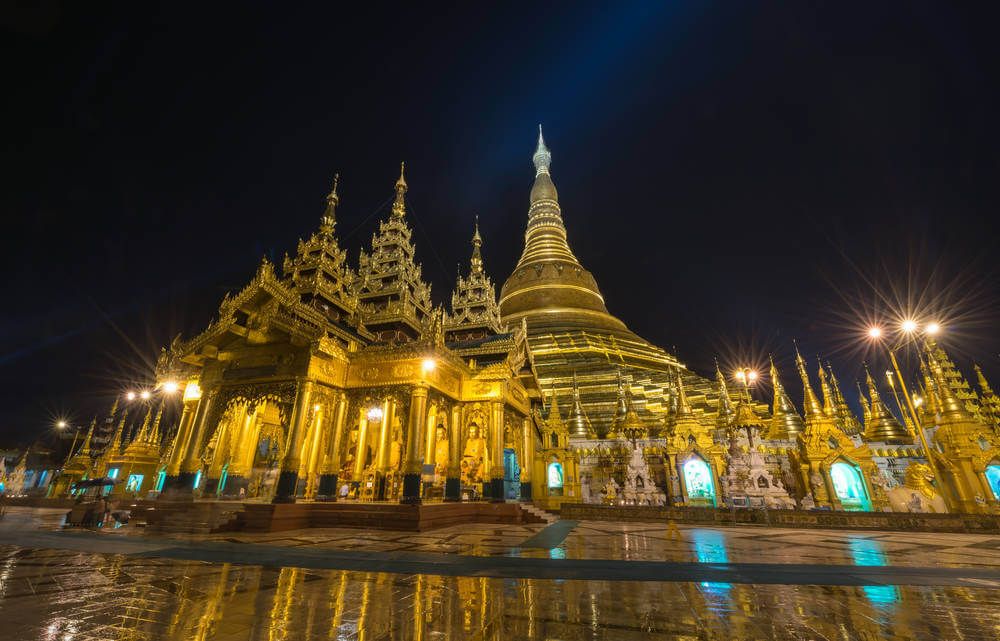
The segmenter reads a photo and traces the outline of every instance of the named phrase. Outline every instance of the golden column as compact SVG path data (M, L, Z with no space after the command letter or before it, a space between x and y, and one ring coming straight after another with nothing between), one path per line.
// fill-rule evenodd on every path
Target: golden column
M377 475L375 499L383 501L386 497L386 475L389 470L390 452L393 425L397 408L395 399L388 397L384 402L374 465Z
M338 474L341 464L341 447L347 416L347 395L342 391L338 396L333 421L333 432L328 440L328 448L321 473L317 495L317 499L336 501L338 479Z
M427 418L426 412L427 404L428 388L426 384L414 386L411 395L405 447L405 455L403 465L403 478L401 503L412 504L418 504L422 501L421 480L423 453L424 429Z
M449 440L449 457L446 476L444 501L461 501L461 457L462 447L461 438L462 434L461 417L461 406L456 402L451 409Z
M492 458L489 468L490 479L488 497L494 502L501 502L505 501L504 492L504 453L503 424L504 408L502 402L492 402L490 406L491 422L491 450Z
M301 463L300 459L306 423L310 415L310 401L314 382L306 380L299 382L288 434L286 441L286 448L274 497L272 503L294 503L298 477L298 471Z
M532 500L532 469L534 465L535 451L535 440L533 427L529 417L522 420L523 456L524 460L520 462L521 470L520 484L521 490L521 500Z
M188 498L192 496L194 480L201 465L199 455L200 445L207 429L206 425L211 411L215 394L214 392L206 392L201 394L185 435L178 434L177 448L175 448L180 462L178 466L178 472L167 493L170 498Z
M200 390L187 391L192 387L197 388L197 384L189 383L185 390L182 413L178 426L178 430L171 449L167 467L167 478L164 486L168 488L175 486L188 441L191 435L191 430L201 397Z

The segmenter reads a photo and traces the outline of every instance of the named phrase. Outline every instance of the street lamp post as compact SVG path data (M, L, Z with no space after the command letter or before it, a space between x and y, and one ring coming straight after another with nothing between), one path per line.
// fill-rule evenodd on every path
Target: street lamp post
M907 387L896 357L896 351L912 342L919 328L918 324L912 320L906 320L901 323L902 337L892 346L887 348L889 359L900 385L913 426L930 468L934 477L938 482L938 488L945 500L951 503L950 493L946 492L938 466L928 443L919 419L913 399ZM930 323L924 327L924 333L931 336L936 335L940 330L940 325L936 323ZM879 342L883 335L882 329L876 326L869 329L868 336Z

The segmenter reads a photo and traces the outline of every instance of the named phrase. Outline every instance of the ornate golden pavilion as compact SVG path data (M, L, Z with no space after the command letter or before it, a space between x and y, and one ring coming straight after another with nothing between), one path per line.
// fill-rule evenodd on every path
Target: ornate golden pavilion
M109 421L118 421L110 444L98 452L89 437L63 468L56 494L67 492L81 477L110 476L123 479L114 492L290 502L301 500L402 502L528 499L548 508L565 502L917 511L920 505L947 505L948 511L996 512L1000 490L1000 402L977 367L979 393L974 391L942 348L929 337L922 347L920 416L899 407L900 422L868 375L862 417L855 417L830 366L818 365L818 395L801 355L795 360L804 391L801 415L772 363L773 404L754 402L747 388L730 391L719 368L712 379L698 376L662 349L636 335L607 309L596 281L571 250L551 172L552 156L539 130L523 254L497 296L481 255L483 238L475 225L468 274L459 276L448 309L434 304L417 260L406 205L407 184L401 167L391 210L353 270L335 234L339 198L336 178L317 230L277 267L265 259L243 290L223 298L216 318L198 335L176 340L159 355L157 381L181 384L183 409L175 431L161 428L161 415L150 408L134 427L113 407Z

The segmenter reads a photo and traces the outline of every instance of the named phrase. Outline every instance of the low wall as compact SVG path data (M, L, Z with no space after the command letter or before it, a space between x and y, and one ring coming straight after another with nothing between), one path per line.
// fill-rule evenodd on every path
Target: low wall
M1000 534L1000 515L984 514L930 514L908 513L740 509L735 510L706 508L655 506L611 506L577 503L563 503L560 515L563 519L615 521L658 522L673 521L680 524L720 527L745 525L752 526L830 529L874 530Z

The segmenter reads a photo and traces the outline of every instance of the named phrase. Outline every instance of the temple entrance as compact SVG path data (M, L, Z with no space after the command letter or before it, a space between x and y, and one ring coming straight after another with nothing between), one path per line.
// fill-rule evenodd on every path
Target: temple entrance
M987 466L985 471L985 475L990 489L993 494L995 500L1000 500L1000 464L995 463Z
M504 450L504 497L508 499L516 499L520 498L520 469L516 452L515 450L509 448Z
M716 506L716 492L713 481L713 477L711 468L706 461L698 457L693 457L684 463L682 467L682 476L684 480L686 499L688 504L696 506Z
M835 462L830 469L830 477L833 484L834 490L844 509L850 511L870 511L871 507L864 481L859 469L855 466L844 462Z

